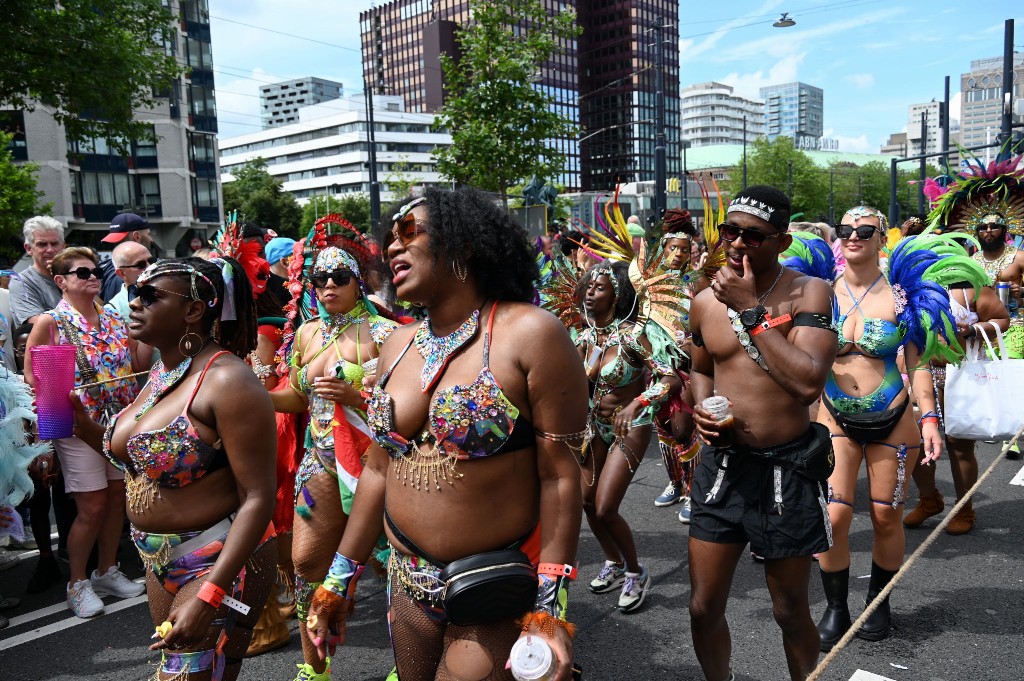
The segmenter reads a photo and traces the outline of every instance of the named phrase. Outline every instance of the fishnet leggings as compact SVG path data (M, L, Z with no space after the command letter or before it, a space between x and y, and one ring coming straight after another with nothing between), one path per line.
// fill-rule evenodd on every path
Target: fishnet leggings
M224 651L227 663L223 677L224 681L235 681L240 670L243 656L247 649L252 636L252 631L266 602L277 575L276 567L277 555L276 543L273 538L262 544L247 562L244 587L240 600L251 607L249 614L244 616L236 612L233 627ZM154 627L167 620L169 615L184 604L193 601L206 577L196 579L180 588L177 594L167 592L152 572L147 571L147 595ZM220 625L211 627L206 637L197 645L174 652L187 652L209 650L216 647L222 629ZM189 674L189 681L205 681L211 677L211 671ZM222 605L214 616L215 620L222 620L227 617L228 609L226 605ZM169 675L158 672L153 679L171 679Z
M292 558L297 575L308 582L322 582L327 574L345 529L347 518L342 509L337 479L328 472L322 472L309 478L305 486L315 502L308 520L296 513L294 517L292 549ZM304 662L311 665L318 674L326 668L326 661L322 661L307 634L305 621L300 617L299 621ZM308 611L308 602L297 603L301 612ZM296 599L300 599L300 592L296 590Z
M393 575L389 589L391 639L400 681L510 681L514 678L504 666L511 649L521 630L513 619L482 625L464 627L438 622L427 615L417 602L412 599Z

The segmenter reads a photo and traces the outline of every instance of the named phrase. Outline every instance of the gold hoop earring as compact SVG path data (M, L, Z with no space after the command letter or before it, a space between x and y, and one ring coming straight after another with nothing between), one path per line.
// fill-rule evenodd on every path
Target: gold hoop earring
M186 332L179 341L178 346L180 352L186 357L193 358L201 352L203 345L203 339L198 333L192 332L186 328Z
M459 281L464 283L468 277L468 267L464 262L457 260L452 260L452 268L455 275L459 280Z

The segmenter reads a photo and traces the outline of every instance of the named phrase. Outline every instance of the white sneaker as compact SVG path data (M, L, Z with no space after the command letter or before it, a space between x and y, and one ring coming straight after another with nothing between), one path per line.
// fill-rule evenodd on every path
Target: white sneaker
M98 596L115 596L119 598L129 598L141 595L145 590L145 585L131 581L114 565L102 577L94 570L90 578L92 588Z
M598 594L607 593L613 591L625 582L625 573L624 568L613 561L606 560L604 565L597 576L590 583L589 588L592 593Z
M0 546L0 571L15 567L19 562L19 556L5 548Z
M650 586L651 580L645 566L641 566L641 573L636 573L624 572L625 579L622 591L618 601L618 609L623 613L631 612L637 609L644 601Z
M69 584L67 591L67 601L69 609L79 618L89 618L102 614L104 610L104 605L93 589L89 579L77 581L74 585Z

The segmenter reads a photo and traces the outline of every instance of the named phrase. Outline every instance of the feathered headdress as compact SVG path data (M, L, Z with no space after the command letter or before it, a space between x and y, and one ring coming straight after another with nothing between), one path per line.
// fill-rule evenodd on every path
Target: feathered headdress
M719 225L724 222L727 214L723 194L712 175L710 179L717 198L717 210L715 209L706 186L702 178L696 180L701 192L704 212L704 224L703 228L707 253L703 268L705 274L710 280L726 263L725 246L721 239L719 231Z
M955 283L968 282L977 290L985 286L988 280L983 268L969 257L964 249L955 239L964 237L927 232L920 235L906 238L899 242L888 259L889 280L896 302L897 321L907 330L907 339L918 348L922 366L934 358L957 364L964 353L956 338L955 321L951 315L949 295L945 287Z
M997 213L1008 227L1008 232L1016 237L1024 236L1024 169L1021 165L1022 156L1006 158L1002 155L987 165L972 154L968 166L959 172L954 183L950 184L943 193L936 196L933 210L929 217L929 223L946 225L944 231L964 231L971 233L993 213ZM969 153L961 149L961 154L965 156Z
M832 247L824 240L815 234L807 232L790 233L793 238L790 246L780 255L780 260L784 266L796 270L805 275L820 278L832 284L836 277L836 262Z
M270 266L268 262L259 255L262 244L255 240L244 241L242 227L237 220L237 211L233 211L227 217L224 224L210 242L211 248L221 256L233 258L240 263L249 280L255 297L260 296L266 289L269 280Z

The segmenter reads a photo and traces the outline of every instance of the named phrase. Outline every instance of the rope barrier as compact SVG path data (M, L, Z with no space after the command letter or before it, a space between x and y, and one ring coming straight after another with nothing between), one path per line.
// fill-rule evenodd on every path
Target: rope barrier
M843 636L806 679L806 681L817 681L842 650L855 636L860 627L889 595L899 581L915 562L931 545L952 519L972 498L974 494L995 469L996 465L1001 462L1010 448L1024 433L1024 425L1017 432L1003 447L999 454L977 481L963 496L922 543L904 563L890 581L875 598L866 607L864 611L850 627Z

